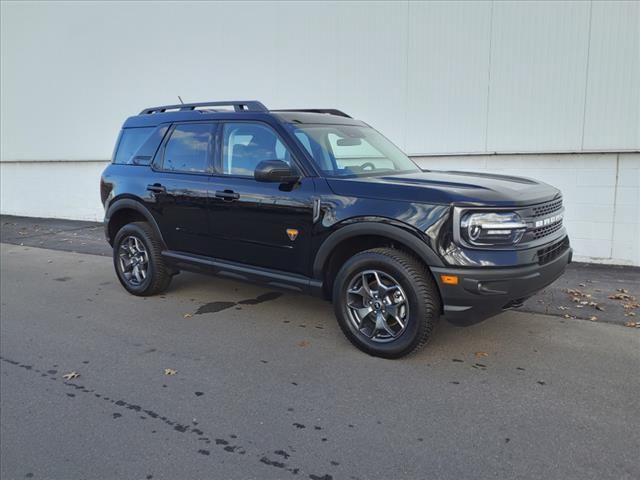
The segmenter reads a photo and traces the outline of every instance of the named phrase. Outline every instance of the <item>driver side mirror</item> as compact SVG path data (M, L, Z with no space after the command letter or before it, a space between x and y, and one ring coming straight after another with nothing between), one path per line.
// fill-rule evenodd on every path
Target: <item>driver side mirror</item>
M267 160L259 162L254 172L254 177L256 181L263 182L277 183L284 184L297 182L300 177L287 163L281 160Z

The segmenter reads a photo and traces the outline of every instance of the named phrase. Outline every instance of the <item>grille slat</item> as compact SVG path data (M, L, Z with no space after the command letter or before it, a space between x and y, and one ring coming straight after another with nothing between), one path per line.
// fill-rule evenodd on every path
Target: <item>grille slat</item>
M554 224L538 228L533 230L534 239L542 238L553 233L558 230L562 227L562 219L560 221Z
M530 207L527 209L525 214L531 223L541 220L559 213L563 210L563 198L559 198L539 205ZM531 227L526 234L527 241L533 241L542 239L555 233L563 227L563 221L559 219L559 221L535 228Z
M548 215L561 209L563 204L562 198L555 200L533 208L533 216L534 218Z
M569 247L569 241L568 237L566 237L559 242L538 250L537 253L538 259L538 263L541 265L551 262L565 252Z

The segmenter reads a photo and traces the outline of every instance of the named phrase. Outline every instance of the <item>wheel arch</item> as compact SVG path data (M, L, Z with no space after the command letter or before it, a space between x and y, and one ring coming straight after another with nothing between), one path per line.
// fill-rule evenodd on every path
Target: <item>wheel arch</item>
M431 267L444 266L441 260L424 240L420 239L416 233L412 233L405 227L388 223L364 221L344 226L333 233L322 243L314 260L313 269L314 278L323 279L323 291L325 298L330 298L334 277L343 261L359 251L384 246L394 246L415 256L423 263L432 276Z
M145 221L150 225L160 242L163 249L167 248L156 220L146 207L138 200L130 198L122 198L112 202L105 215L105 234L108 242L112 246L116 234L122 226L135 221Z

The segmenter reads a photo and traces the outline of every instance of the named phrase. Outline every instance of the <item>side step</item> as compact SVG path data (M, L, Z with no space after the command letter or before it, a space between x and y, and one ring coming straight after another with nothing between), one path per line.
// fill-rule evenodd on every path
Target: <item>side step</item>
M302 275L246 265L219 259L170 250L166 250L161 253L170 265L180 269L217 275L249 282L263 284L278 288L286 289L316 296L322 296L322 282Z

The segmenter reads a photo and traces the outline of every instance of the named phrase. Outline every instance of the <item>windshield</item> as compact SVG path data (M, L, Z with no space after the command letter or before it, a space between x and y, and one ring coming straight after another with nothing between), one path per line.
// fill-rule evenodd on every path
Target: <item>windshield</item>
M322 171L325 176L334 177L356 177L418 172L418 168L405 154L382 135L372 128L364 126L342 125L297 125L293 126L293 133L315 161L317 167Z

